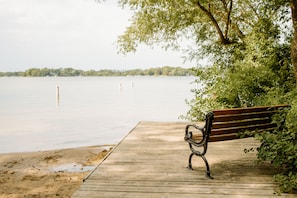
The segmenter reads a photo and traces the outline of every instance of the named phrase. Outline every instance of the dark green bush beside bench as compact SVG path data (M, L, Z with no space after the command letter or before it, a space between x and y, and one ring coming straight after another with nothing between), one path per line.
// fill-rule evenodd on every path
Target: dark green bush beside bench
M262 106L246 108L237 108L221 110L216 110L209 112L206 116L206 121L204 127L200 127L196 125L192 124L186 126L185 131L185 141L189 143L189 145L191 152L188 163L188 168L192 170L192 165L191 161L194 154L195 155L200 157L204 160L206 167L206 173L207 177L213 179L210 172L210 168L207 160L205 156L206 152L207 152L208 142L213 142L231 140L241 138L239 134L240 132L244 132L259 133L265 131L272 131L278 128L277 124L272 122L272 116L276 114L281 112L284 108L288 108L290 106L285 104L286 105L266 106Z

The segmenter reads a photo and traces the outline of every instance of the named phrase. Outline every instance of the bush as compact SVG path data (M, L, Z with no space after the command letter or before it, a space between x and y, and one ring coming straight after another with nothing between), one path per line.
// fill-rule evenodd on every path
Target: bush
M276 131L273 133L266 132L268 133L259 134L256 138L260 140L261 144L259 148L257 149L258 151L257 155L259 160L266 161L271 161L272 164L280 170L280 173L274 176L275 181L280 184L280 190L283 192L291 192L295 189L297 189L297 102L296 98L293 98L291 108L287 114L281 115L275 118L275 121L279 123L285 119L285 126L282 130Z

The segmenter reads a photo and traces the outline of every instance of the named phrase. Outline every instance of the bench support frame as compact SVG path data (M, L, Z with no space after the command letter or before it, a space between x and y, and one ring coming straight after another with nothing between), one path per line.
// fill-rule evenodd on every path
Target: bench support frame
M195 155L202 158L205 164L206 168L206 177L210 179L214 179L211 175L210 168L209 164L205 156L206 152L207 152L209 135L210 128L213 120L214 114L211 112L206 115L206 123L204 127L202 127L202 128L196 125L187 125L185 131L185 138L183 139L189 143L190 151L191 149L191 154L189 155L188 166L187 168L193 170L192 165L192 157ZM193 135L194 134L190 131L188 130L192 127L193 127L200 132L202 136L202 140L199 142L193 141L192 137ZM201 146L202 150L203 151L201 151L196 148L200 148Z

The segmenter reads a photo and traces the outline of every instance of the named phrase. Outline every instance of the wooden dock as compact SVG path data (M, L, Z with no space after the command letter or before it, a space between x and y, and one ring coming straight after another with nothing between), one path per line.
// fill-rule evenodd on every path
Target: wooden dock
M190 152L188 145L184 140L184 129L187 123L144 122L140 122L110 153L74 194L72 198L107 197L139 197L143 198L154 197L167 197L171 198L190 197L205 197L209 198L214 197L238 197L242 198L249 197L273 197L277 196L276 192L277 186L272 180L272 176L274 171L269 164L262 164L260 165L255 163L256 158L254 153L244 154L244 148L249 148L258 144L254 139L250 138L221 142L210 143L208 152L206 156L209 162L214 180L207 179L205 176L205 167L202 160L194 156L193 161L193 171L186 168L188 159ZM281 196L292 197L297 196L284 194Z

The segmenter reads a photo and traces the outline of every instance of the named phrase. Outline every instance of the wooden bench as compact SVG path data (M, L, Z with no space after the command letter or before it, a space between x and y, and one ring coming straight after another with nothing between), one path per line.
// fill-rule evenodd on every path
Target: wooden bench
M207 152L208 142L213 142L231 140L241 138L240 133L243 133L249 131L251 135L254 133L259 133L265 131L272 131L278 128L277 124L272 122L272 116L276 114L281 112L284 108L288 108L290 106L285 104L285 105L268 106L264 106L245 108L237 108L221 110L216 110L209 112L206 116L206 121L204 127L200 127L196 125L192 124L187 125L185 129L185 141L189 143L189 145L191 152L188 163L188 168L193 170L191 161L194 154L195 155L201 157L205 163L206 167L206 177L213 179L210 172L210 168L207 160L205 156L206 152Z

